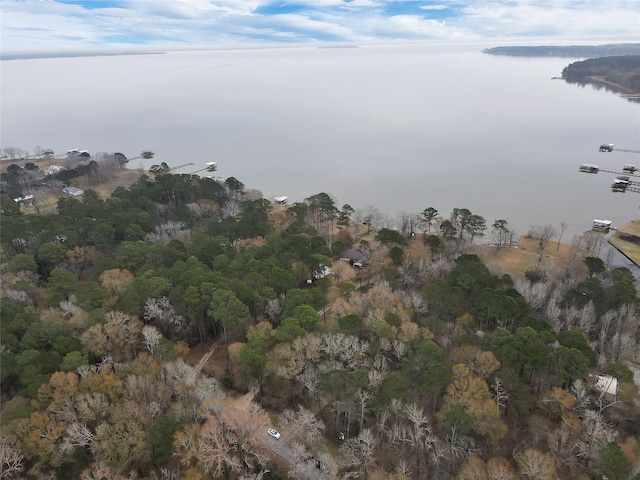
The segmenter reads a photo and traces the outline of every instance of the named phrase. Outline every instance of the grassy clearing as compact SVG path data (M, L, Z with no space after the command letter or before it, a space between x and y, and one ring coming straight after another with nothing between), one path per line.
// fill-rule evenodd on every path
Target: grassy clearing
M640 265L640 220L635 220L619 229L611 238L609 242L620 251L636 265Z
M104 199L108 198L115 189L120 186L127 188L138 181L140 177L144 172L138 169L121 169L116 172L116 176L113 180L95 185L87 185L86 188L90 188L96 192L100 198Z
M515 247L507 248L496 251L495 248L483 247L479 253L479 255L491 270L511 274L522 275L527 271L536 269L539 255L538 248L538 242L534 239L524 236L519 239L519 247ZM571 246L551 240L546 246L544 253L540 262L540 269L548 272L556 270L567 265L570 259L571 253Z

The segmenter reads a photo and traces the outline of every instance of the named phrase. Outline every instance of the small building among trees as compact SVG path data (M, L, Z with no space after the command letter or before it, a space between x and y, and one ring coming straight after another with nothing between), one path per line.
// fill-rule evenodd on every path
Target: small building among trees
M357 246L353 246L341 252L340 257L342 259L349 262L352 265L361 267L366 264L366 260L367 260L365 252Z
M595 382L594 387L603 395L606 400L611 402L616 400L618 387L618 382L617 378L607 375L597 375L595 378Z
M83 190L75 187L64 187L61 191L71 197L76 197L81 196L85 193L84 192Z

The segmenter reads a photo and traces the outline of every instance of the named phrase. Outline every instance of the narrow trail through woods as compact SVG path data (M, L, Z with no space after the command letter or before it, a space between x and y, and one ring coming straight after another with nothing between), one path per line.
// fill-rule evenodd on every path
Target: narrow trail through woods
M211 345L211 346L207 352L202 357L196 365L195 365L193 370L186 379L186 383L190 385L195 385L198 376L202 370L204 366L209 360L215 351L218 345L218 340Z

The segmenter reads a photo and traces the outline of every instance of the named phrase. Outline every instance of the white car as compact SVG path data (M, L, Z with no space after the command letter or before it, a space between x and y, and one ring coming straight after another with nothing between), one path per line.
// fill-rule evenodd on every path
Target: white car
M268 434L274 438L277 439L281 438L280 437L280 433L278 432L274 429L270 428L269 430L268 428Z

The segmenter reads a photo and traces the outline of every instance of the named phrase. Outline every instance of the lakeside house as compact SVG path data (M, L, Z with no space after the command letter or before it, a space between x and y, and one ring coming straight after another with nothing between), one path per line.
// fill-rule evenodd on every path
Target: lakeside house
M366 253L362 249L357 246L353 246L341 252L340 257L344 260L349 262L353 266L357 268L362 268L367 262Z
M594 388L600 392L606 400L611 402L616 400L617 396L618 384L617 378L607 375L596 375L595 380Z
M76 197L80 196L84 194L84 190L74 187L64 187L61 191L71 197Z
M64 169L64 167L57 165L51 165L44 171L45 175L55 176L53 175L55 175Z
M33 195L28 195L19 197L13 199L14 202L18 203L22 203L26 205L29 205L33 203L34 197Z
M333 274L334 272L327 266L323 266L322 270L313 273L313 277L317 280L321 279Z

